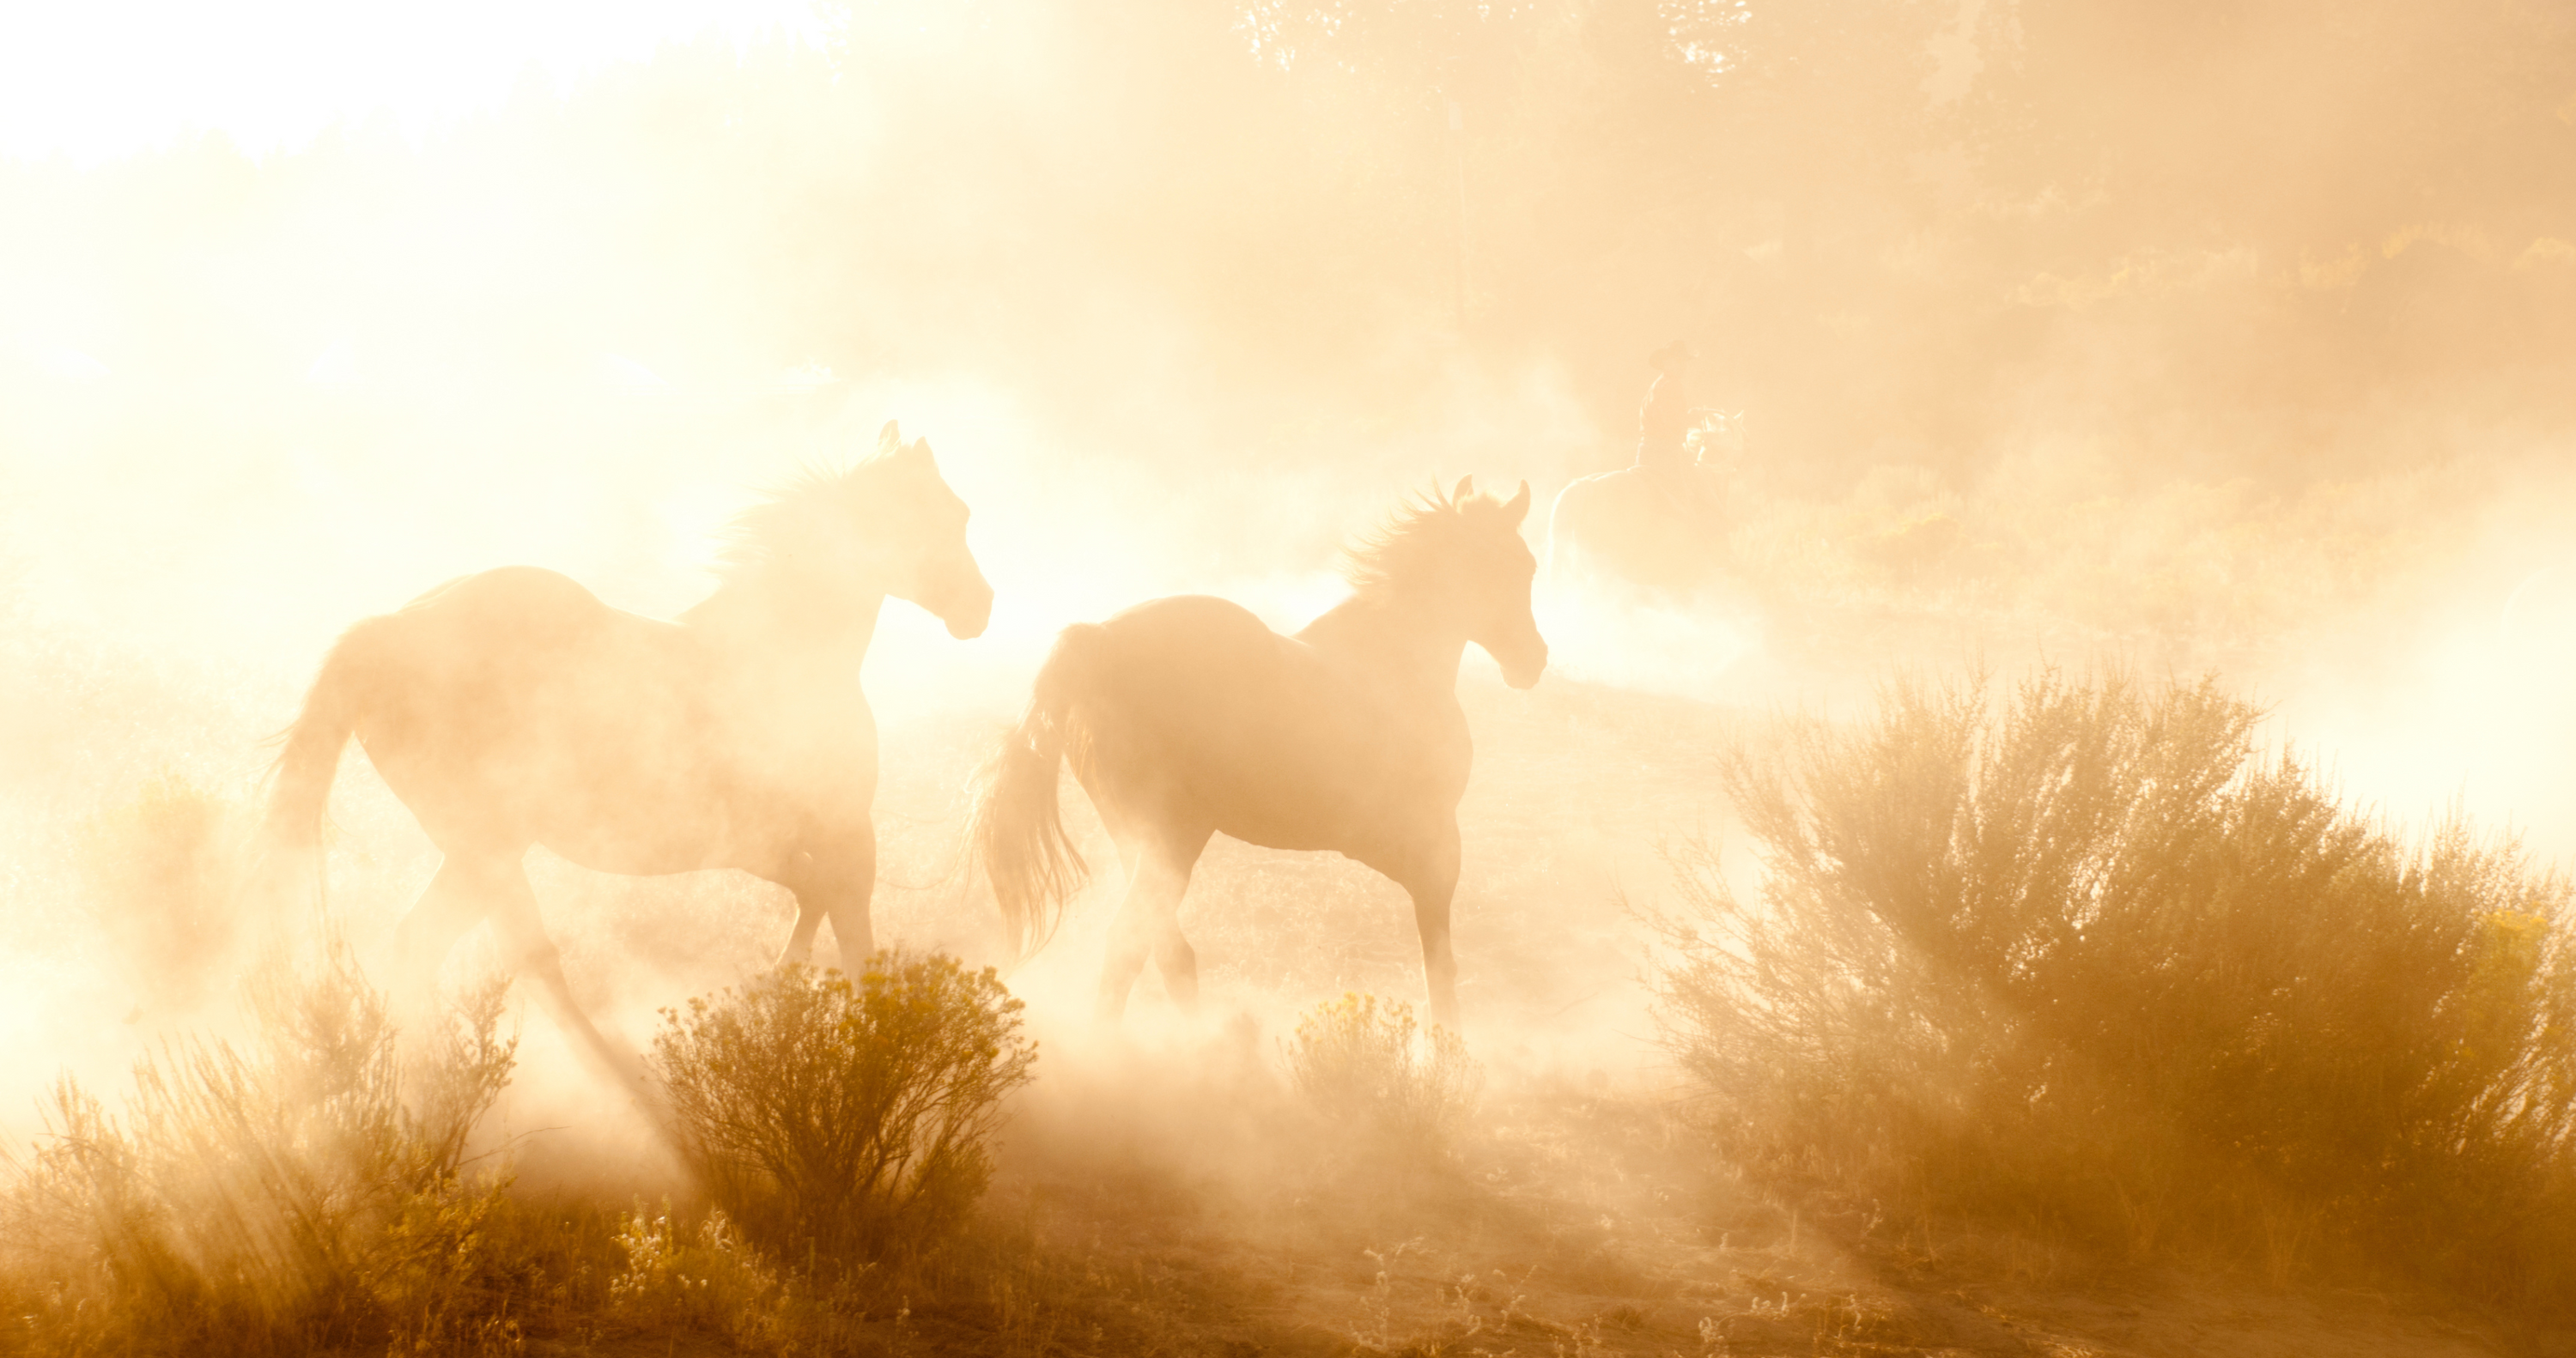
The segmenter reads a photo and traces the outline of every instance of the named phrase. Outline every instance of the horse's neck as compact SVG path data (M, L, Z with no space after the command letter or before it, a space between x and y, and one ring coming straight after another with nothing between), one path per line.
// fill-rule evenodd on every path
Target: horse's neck
M682 614L679 622L754 666L772 667L805 675L845 672L853 683L871 641L885 597L883 591L863 588L823 592L799 586L793 581L765 575L728 578L712 595Z
M1453 689L1467 639L1464 627L1437 617L1437 610L1421 602L1362 593L1353 595L1309 624L1296 638L1326 653L1353 663L1431 685Z

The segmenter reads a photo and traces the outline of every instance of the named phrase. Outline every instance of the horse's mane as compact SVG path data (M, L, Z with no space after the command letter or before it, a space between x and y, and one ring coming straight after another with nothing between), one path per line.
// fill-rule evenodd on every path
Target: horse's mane
M846 532L847 506L860 471L891 456L886 452L872 452L844 472L818 465L804 466L754 504L736 513L717 534L718 574L732 576L755 570L778 560L786 543L814 531Z
M1425 576L1440 559L1449 555L1472 514L1499 508L1501 501L1479 492L1456 498L1437 488L1407 497L1381 526L1362 535L1345 553L1343 576L1360 594L1380 594L1399 589Z

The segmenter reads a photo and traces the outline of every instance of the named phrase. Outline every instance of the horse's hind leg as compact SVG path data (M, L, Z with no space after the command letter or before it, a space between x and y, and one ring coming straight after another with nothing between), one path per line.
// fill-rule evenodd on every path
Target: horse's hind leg
M409 1016L416 1019L434 1012L439 973L458 940L484 918L492 903L488 889L478 883L476 874L451 857L444 861L429 887L396 927L398 999Z
M611 1041L574 1000L562 968L559 950L544 933L536 901L522 868L515 862L486 864L477 877L490 891L491 918L514 970L537 983L540 1000L581 1057L604 1075L641 1097L645 1093L635 1052L621 1041Z
M1207 828L1138 827L1123 846L1130 865L1130 884L1113 925L1102 975L1096 1015L1101 1022L1114 1024L1122 1018L1127 999L1151 952L1157 959L1174 1002L1185 1008L1195 1008L1197 997L1195 954L1178 930L1177 913L1196 861L1214 831Z
M876 845L872 823L839 830L825 846L799 855L795 867L774 877L795 894L800 915L778 963L809 961L812 941L822 921L828 917L839 949L841 970L854 976L863 970L873 950L870 910L876 871Z

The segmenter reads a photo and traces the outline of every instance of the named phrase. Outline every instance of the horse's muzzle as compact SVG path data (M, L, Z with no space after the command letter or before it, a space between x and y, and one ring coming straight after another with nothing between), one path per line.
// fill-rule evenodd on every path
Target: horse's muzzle
M972 639L981 635L988 625L993 597L991 588L979 581L971 594L939 612L950 636L959 640Z
M905 596L941 620L952 637L964 641L981 635L988 626L994 591L970 555L961 550L916 577L916 592Z
M1526 690L1536 686L1545 671L1548 659L1548 648L1541 642L1536 646L1534 654L1521 655L1501 664L1503 676L1508 686L1517 690Z
M952 609L939 615L939 620L949 625L947 634L961 641L971 641L984 634L984 625L993 620L993 591L987 589L962 607Z

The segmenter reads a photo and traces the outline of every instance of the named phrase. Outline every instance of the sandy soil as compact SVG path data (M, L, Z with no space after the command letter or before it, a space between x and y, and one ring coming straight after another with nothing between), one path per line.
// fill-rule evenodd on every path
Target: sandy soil
M1782 710L1822 702L1855 716L1873 656L1967 654L1958 636L1907 627L1819 652L1711 672L1694 697L1659 696L1561 675L1516 694L1473 658L1461 682L1480 757L1463 815L1466 864L1456 918L1469 1037L1490 1078L1474 1128L1443 1157L1400 1154L1315 1119L1283 1085L1278 1045L1301 1012L1348 989L1411 999L1420 987L1419 953L1400 891L1348 861L1217 843L1201 865L1184 918L1201 956L1209 997L1198 1018L1175 1018L1149 974L1124 1032L1101 1035L1088 1026L1090 984L1118 879L1114 857L1076 792L1067 810L1098 871L1061 938L1011 978L1044 1045L1037 1082L1016 1108L988 1213L1023 1228L1131 1312L1116 1333L1048 1332L1054 1352L1247 1354L2410 1354L2576 1352L2576 1339L2520 1334L2406 1299L2281 1285L2222 1260L2196 1273L2122 1266L1997 1232L1897 1226L1877 1205L1748 1177L1716 1157L1657 1044L1651 1001L1651 933L1637 916L1666 898L1672 879L1661 850L1695 835L1726 843L1731 823L1715 772L1729 751L1775 738ZM642 1039L657 1009L765 964L791 913L783 892L728 873L634 880L585 873L537 854L531 875L579 990ZM887 720L879 939L993 959L999 946L990 904L956 875L965 780L1011 712L981 706ZM518 1141L525 1182L652 1193L659 1174L632 1128L557 1134L537 1130L618 1118L570 1076L541 1015L529 1012L525 1071L497 1131ZM382 938L433 866L427 843L354 753L335 807L334 895L362 943ZM1025 1339L927 1313L875 1327L891 1352L1027 1352ZM561 1338L531 1351L631 1355L723 1352L703 1336L675 1334L586 1343ZM1999 669L2049 649L2042 639L1981 657ZM122 1046L149 1033L104 1029Z
M1210 979L1210 1001L1196 1020L1172 1016L1149 976L1124 1031L1100 1034L1081 1015L1116 869L1076 801L1072 810L1105 874L1050 952L1018 979L1045 1047L1040 1082L1019 1101L990 1206L1117 1295L1131 1314L1119 1333L1055 1333L1061 1351L1234 1354L1635 1354L2426 1355L2564 1351L2566 1337L2524 1335L2417 1300L2283 1283L2226 1260L2195 1270L2139 1267L1995 1230L1896 1224L1876 1203L1843 1201L1811 1185L1760 1182L1720 1159L1657 1047L1644 971L1648 934L1626 904L1650 904L1670 879L1657 845L1729 828L1712 770L1736 742L1765 739L1770 718L1749 704L1648 697L1570 681L1514 694L1472 674L1464 688L1480 743L1479 777L1466 809L1468 869L1459 915L1471 1034L1490 1079L1475 1127L1446 1154L1427 1158L1318 1121L1283 1083L1280 1043L1300 1009L1345 987L1410 996L1419 968L1399 892L1342 860L1220 844L1202 865L1187 918ZM955 946L980 947L978 904L938 877L958 785L995 721L962 717L900 730L886 917ZM890 1352L1008 1352L1020 1341L918 1315L880 1331ZM664 1348L600 1346L598 1353L686 1352L687 1336L667 1336Z

